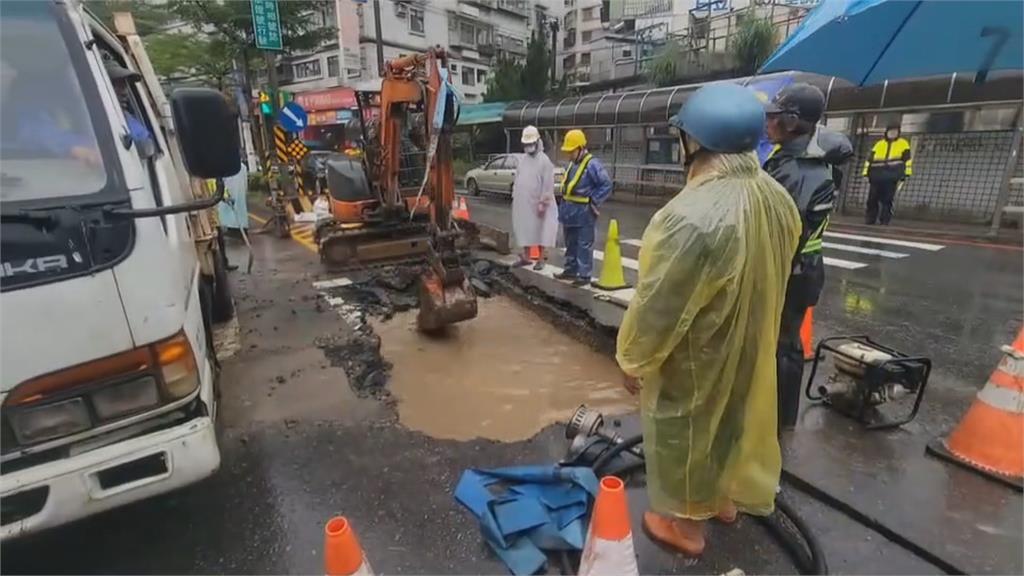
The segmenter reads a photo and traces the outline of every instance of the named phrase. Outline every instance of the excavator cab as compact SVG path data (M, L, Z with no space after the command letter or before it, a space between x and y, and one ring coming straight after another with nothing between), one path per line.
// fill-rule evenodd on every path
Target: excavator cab
M461 233L450 215L455 198L450 136L458 117L458 101L447 79L447 54L440 48L387 62L379 93L357 92L363 140L363 155L329 160L326 177L331 201L331 217L317 225L316 238L322 262L331 269L351 269L393 264L426 264L420 283L420 329L433 330L477 316L476 298L459 261L456 242Z

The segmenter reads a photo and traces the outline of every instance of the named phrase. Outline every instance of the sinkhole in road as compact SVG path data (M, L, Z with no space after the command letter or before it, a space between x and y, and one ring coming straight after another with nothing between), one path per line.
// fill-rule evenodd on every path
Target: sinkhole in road
M620 414L636 409L636 400L621 387L621 376L615 362L565 333L508 297L501 295L479 301L479 317L451 327L441 335L425 335L416 330L416 309L400 312L388 321L372 320L374 332L380 337L381 356L391 364L388 388L397 402L399 421L409 428L437 438L467 440L479 437L502 441L526 440L548 425L565 420L581 402L610 414Z

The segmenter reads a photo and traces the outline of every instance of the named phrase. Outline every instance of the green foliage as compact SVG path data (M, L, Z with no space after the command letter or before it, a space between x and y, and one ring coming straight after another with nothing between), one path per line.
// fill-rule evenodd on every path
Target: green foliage
M753 75L772 53L776 45L776 31L770 20L759 18L747 18L740 23L732 47L732 52L737 65L737 71L743 75Z
M657 87L671 86L679 81L677 63L682 57L682 52L681 48L677 42L673 40L662 46L653 61L645 69L644 73L648 80Z
M231 48L221 40L192 33L157 33L149 36L144 39L153 65L158 74L172 82L179 81L198 82L215 87L223 91L230 83L234 65Z
M491 69L491 73L487 80L487 89L484 100L488 102L523 100L538 100L555 95L560 89L565 92L565 83L550 86L550 55L544 34L534 34L528 45L526 62L520 62L512 58L500 55Z

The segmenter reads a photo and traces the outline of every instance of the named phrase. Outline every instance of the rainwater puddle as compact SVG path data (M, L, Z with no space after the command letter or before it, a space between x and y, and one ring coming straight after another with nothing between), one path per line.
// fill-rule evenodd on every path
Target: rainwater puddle
M479 437L503 441L517 441L528 439L549 424L566 421L577 406L583 402L607 414L620 414L636 409L636 400L621 387L621 375L614 361L581 344L507 298L480 299L478 317L453 327L443 336L424 336L415 329L416 310L396 314L389 322L375 322L374 329L381 339L383 357L394 363L388 387L397 400L400 421L409 428L437 438L467 440Z

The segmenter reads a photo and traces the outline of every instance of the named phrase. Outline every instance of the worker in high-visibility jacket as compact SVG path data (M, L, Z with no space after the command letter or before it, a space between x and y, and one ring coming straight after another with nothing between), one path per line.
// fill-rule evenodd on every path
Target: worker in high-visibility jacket
M566 132L561 149L570 156L571 160L564 177L561 188L562 197L558 213L566 244L563 272L555 276L559 279L571 281L576 287L590 284L593 267L593 248L595 237L595 229L600 207L612 192L613 184L601 162L588 151L586 137L580 129L573 129Z
M780 327L777 352L778 404L778 425L780 429L792 429L797 421L804 362L803 346L800 336L800 328L808 308L817 304L824 283L823 238L835 200L836 182L841 179L840 166L853 155L852 146L844 135L817 125L825 109L825 98L821 90L810 84L794 83L780 91L766 107L766 135L775 146L763 167L790 194L801 216L802 230L787 286Z
M886 226L890 223L893 212L893 205L896 193L902 186L904 181L912 175L911 143L901 137L900 124L890 124L886 129L884 137L875 143L863 167L862 176L868 177L870 186L865 215L865 224L872 225L878 223Z

